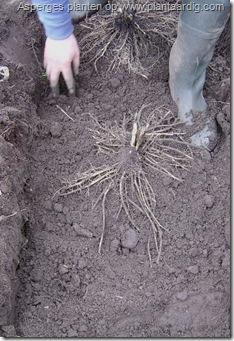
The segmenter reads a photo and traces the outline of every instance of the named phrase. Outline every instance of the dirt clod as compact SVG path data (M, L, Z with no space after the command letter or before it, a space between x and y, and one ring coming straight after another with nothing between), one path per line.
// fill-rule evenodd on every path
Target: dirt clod
M206 207L209 208L211 208L214 204L214 200L215 202L214 196L210 195L206 195L204 199Z
M117 78L113 78L110 80L110 84L113 89L117 89L121 84L120 80Z
M87 229L84 228L79 225L80 224L75 223L74 225L73 223L73 228L75 232L76 232L78 236L89 238L92 238L93 236L92 232Z
M5 179L7 180L0 182L0 191L5 194L9 193L10 191L11 193L12 188L12 184L10 180L9 179Z
M121 241L122 247L129 249L134 249L137 245L139 239L138 235L136 231L132 229L128 229L128 230L124 232L123 236L121 237Z
M110 251L114 252L118 252L117 251L120 245L120 241L117 239L115 239L111 241L110 246Z
M63 127L60 123L56 122L53 122L50 128L50 132L52 136L52 137L56 137L57 138L61 136L62 135Z

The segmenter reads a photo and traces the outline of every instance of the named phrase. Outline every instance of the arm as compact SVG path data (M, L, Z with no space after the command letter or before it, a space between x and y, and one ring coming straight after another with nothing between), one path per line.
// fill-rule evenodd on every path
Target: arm
M38 16L43 25L45 29L46 36L52 39L59 40L65 39L69 37L73 32L73 28L71 16L68 10L68 0L32 0L32 4L38 7Z
M71 16L68 10L69 0L32 0L33 4L34 5L38 6L38 16L44 27L47 38L44 53L44 65L48 79L49 79L53 94L55 95L59 94L59 86L58 88L59 77L62 72L63 76L70 94L75 94L75 83L73 73L78 74L80 55L79 48L75 37L73 33L73 28Z

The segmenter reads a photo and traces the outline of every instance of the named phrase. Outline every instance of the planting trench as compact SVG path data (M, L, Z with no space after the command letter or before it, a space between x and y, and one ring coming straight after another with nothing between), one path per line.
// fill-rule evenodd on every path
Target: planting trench
M128 74L122 69L117 73L105 73L106 65L103 61L97 74L92 65L82 64L77 82L78 86L78 98L69 98L62 94L56 103L48 96L49 90L41 70L42 39L40 26L34 14L23 12L15 13L14 8L2 8L4 14L0 22L1 33L0 64L10 68L10 80L0 83L1 115L0 163L1 175L0 215L7 217L1 221L0 252L1 268L0 318L1 334L6 336L51 337L133 336L178 337L230 336L230 233L229 210L230 176L229 170L230 154L230 61L228 48L218 48L208 73L205 93L212 116L216 117L220 128L220 141L213 152L196 152L191 171L183 175L183 183L156 174L151 178L157 198L157 219L170 230L164 234L161 260L150 268L147 250L148 224L141 214L136 219L141 232L136 235L138 242L135 248L123 248L123 236L131 227L123 214L116 220L117 208L115 194L109 196L106 216L106 230L101 254L97 254L102 227L102 205L93 206L100 193L94 188L87 193L75 194L61 198L52 195L62 186L63 180L92 165L96 166L105 161L98 156L90 129L92 123L88 112L94 115L102 122L107 122L111 125L114 120L121 124L124 114L128 117L140 109L143 104L151 103L158 107L163 105L176 113L168 88L168 57L161 61L161 66L153 70L149 80ZM156 260L156 252L152 247L152 258Z

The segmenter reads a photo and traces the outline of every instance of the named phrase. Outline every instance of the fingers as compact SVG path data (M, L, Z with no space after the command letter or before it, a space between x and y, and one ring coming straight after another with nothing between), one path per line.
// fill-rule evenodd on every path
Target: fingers
M56 69L52 68L52 66L48 64L46 70L46 74L49 81L53 96L57 97L58 95L59 97L59 79L60 73L58 69Z
M80 57L78 53L73 60L73 66L74 74L77 75L78 75L80 62Z
M53 70L50 74L50 84L52 91L53 96L57 97L58 95L59 97L59 80L60 72L57 70Z
M49 80L53 95L58 97L59 93L59 79L60 73L62 72L65 82L70 96L71 95L75 95L75 82L71 63L65 66L64 66L60 72L58 68L54 68L49 64L47 64L46 73ZM73 64L73 69L74 67L77 73L79 69L79 65L76 60L76 64Z
M69 65L67 65L63 68L62 73L66 84L69 92L69 95L75 95L75 83L73 75L72 66L70 63Z

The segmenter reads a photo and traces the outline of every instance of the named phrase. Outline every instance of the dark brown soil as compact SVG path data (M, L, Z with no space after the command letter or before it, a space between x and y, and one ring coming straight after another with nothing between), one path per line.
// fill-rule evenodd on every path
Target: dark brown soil
M10 68L10 81L0 83L0 158L0 215L9 215L15 211L20 213L0 223L0 248L1 270L0 319L1 333L6 336L49 337L230 337L230 138L230 70L229 59L219 53L215 55L208 73L205 92L211 115L217 119L220 127L220 140L213 153L197 150L191 171L183 175L184 181L180 183L157 174L152 175L151 179L157 198L156 214L159 220L170 232L164 234L162 256L158 265L155 261L157 254L152 246L153 265L150 269L147 249L148 223L140 214L137 220L141 233L134 233L124 214L115 219L118 208L114 194L108 197L106 230L101 255L97 253L102 229L102 205L93 206L100 194L96 187L85 193L78 193L65 197L53 196L65 180L93 165L97 167L106 160L98 155L89 129L93 123L88 113L111 125L114 120L121 123L123 116L130 117L144 104L151 103L157 107L163 105L175 112L168 86L168 59L161 60L161 67L153 70L149 80L130 75L123 70L115 74L108 74L100 69L97 74L91 65L82 64L77 82L79 90L77 98L60 97L56 103L48 97L48 86L42 74L41 57L43 39L35 14L10 11L5 7L0 21L1 48L0 63ZM63 113L61 108L71 116L72 120Z

